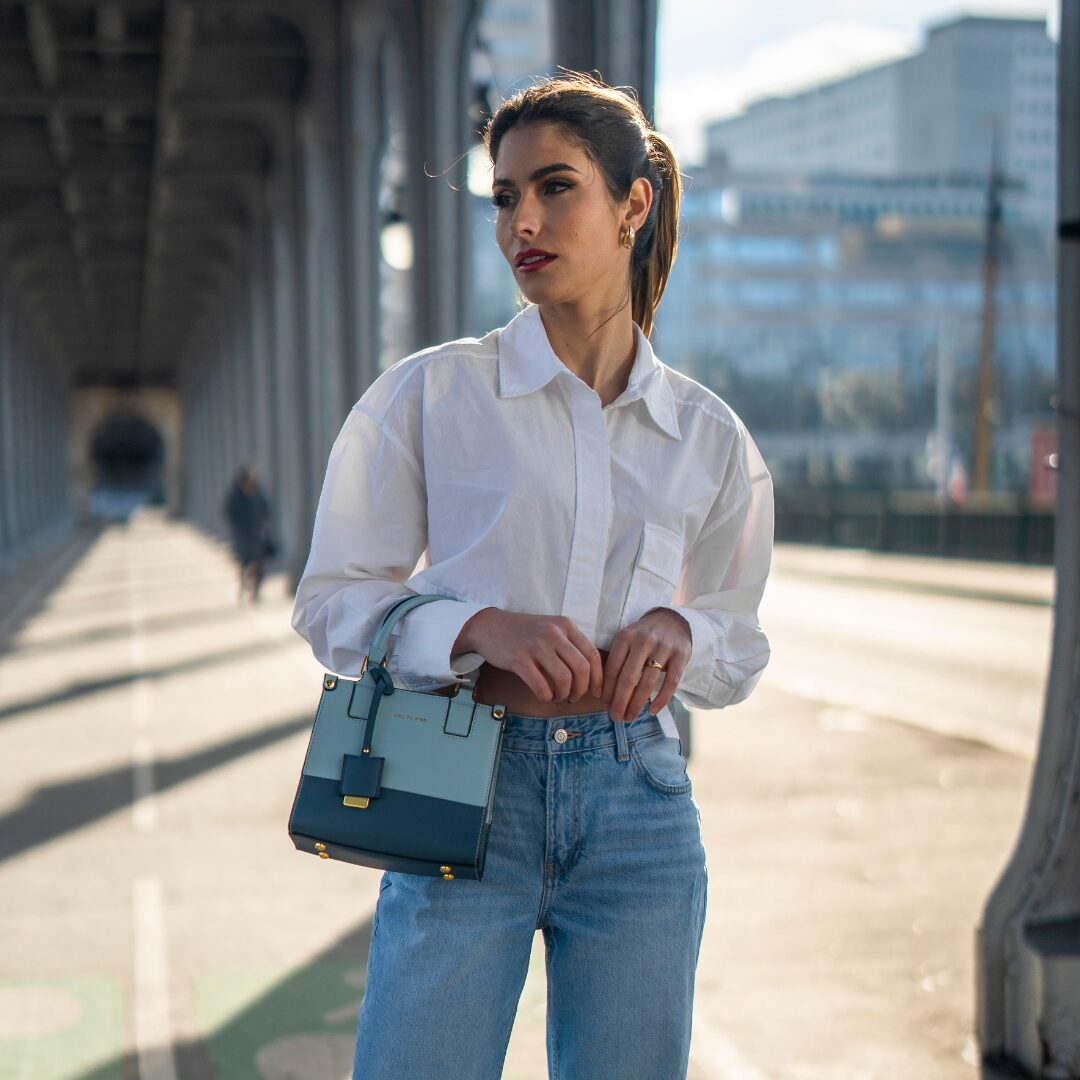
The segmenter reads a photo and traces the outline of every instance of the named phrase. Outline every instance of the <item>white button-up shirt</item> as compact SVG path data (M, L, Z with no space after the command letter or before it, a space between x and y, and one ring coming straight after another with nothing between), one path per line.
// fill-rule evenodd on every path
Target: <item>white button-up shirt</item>
M413 609L395 623L387 667L400 687L428 690L454 683L484 662L479 652L450 653L464 622L488 605L515 612L565 615L599 648L609 650L619 630L656 607L670 608L686 618L693 651L676 693L686 704L709 710L744 700L761 677L771 651L757 614L770 567L773 541L773 480L743 422L718 395L658 361L645 334L634 324L637 349L627 388L609 405L554 354L536 306L528 306L500 330L419 351L381 373L353 406L332 446L316 513L309 556L296 592L291 623L328 671L357 678L382 614L397 599L420 593L449 598ZM667 707L659 717L668 736L678 734Z

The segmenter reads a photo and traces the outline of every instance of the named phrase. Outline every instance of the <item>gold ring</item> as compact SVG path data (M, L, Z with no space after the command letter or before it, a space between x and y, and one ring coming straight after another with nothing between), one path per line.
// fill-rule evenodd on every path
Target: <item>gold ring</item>
M662 671L666 671L666 670L661 663L654 659L647 660L646 666Z

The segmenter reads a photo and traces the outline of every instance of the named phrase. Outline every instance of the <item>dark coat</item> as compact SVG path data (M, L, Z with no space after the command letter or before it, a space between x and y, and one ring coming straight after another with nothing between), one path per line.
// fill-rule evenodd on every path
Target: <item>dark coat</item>
M272 544L270 524L270 508L267 498L259 487L251 494L246 493L238 484L234 484L228 492L223 505L223 512L230 526L233 550L239 560L243 562L263 559L271 552Z

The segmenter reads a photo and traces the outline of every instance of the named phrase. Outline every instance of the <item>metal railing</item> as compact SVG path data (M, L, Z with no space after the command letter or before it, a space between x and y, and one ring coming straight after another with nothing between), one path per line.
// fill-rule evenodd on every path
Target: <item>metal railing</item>
M1054 511L1049 508L1034 506L1015 496L1000 496L975 504L939 506L932 492L911 492L824 490L803 492L778 490L775 494L776 541L862 548L886 552L1007 561L1045 565L1054 563Z

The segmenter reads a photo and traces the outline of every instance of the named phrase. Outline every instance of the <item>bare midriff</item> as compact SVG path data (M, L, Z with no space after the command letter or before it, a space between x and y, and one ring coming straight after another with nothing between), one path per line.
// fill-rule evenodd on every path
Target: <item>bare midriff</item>
M513 672L484 663L480 667L473 696L477 702L490 705L503 704L508 712L540 717L575 715L608 711L603 698L594 696L589 691L575 702L548 702L537 698L526 683ZM600 649L601 665L606 663L608 652Z

